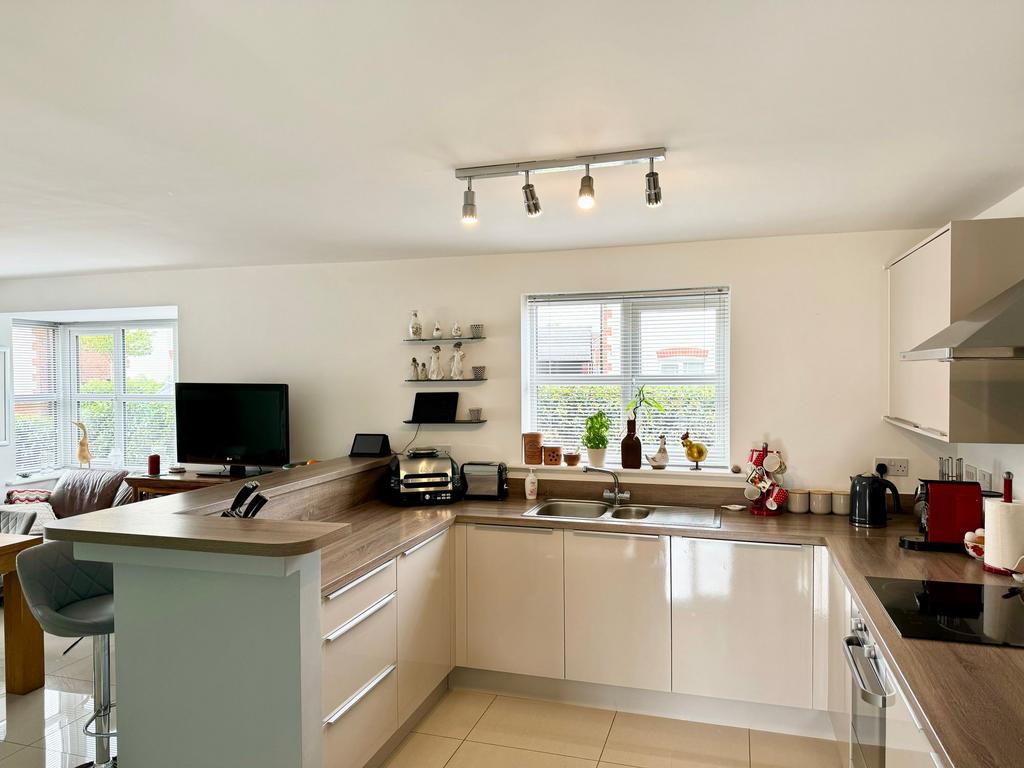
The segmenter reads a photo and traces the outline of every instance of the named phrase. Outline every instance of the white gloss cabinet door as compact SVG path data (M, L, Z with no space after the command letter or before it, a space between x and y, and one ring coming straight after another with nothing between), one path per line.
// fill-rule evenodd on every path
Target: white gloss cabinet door
M845 646L844 638L851 634L851 596L835 565L830 559L827 575L828 611L827 688L827 709L837 740L845 740L849 736L852 681L844 650Z
M589 531L566 531L564 535L565 569L565 677L570 680L662 691L671 691L671 622L670 545L668 536Z
M544 528L472 525L467 528L466 583L467 662L468 667L553 678L564 678L563 531Z
M673 692L807 708L812 705L813 567L811 546L738 542L672 537L672 634Z
M453 557L450 532L446 531L412 548L397 557L398 605L398 720L401 725L408 718L452 669L453 653L452 617L453 613L452 577Z

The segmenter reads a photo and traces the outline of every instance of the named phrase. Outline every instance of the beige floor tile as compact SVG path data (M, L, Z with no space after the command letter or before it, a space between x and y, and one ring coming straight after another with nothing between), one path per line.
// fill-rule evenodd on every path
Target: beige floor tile
M384 768L443 768L462 743L458 739L454 739L418 733L411 733L399 746L389 758Z
M28 747L16 752L13 756L0 760L0 768L74 768L82 764L82 757Z
M641 768L745 768L749 765L748 738L746 729L630 714L619 712L616 716L601 758L603 762Z
M452 759L448 763L446 768L596 768L596 761L578 758L517 749L468 741L463 743Z
M599 758L615 712L563 704L498 696L467 738L471 741L582 758L595 761Z
M496 696L495 695L465 690L452 690L447 692L434 708L414 728L415 732L464 740Z
M842 768L841 750L835 741L752 730L750 736L751 768Z

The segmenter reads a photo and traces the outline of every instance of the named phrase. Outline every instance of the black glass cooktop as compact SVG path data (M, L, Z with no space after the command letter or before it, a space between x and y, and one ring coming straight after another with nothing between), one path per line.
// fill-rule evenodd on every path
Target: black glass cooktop
M868 576L867 580L887 611L895 626L903 637L955 642L976 643L1024 647L1024 590L1020 587L875 577Z

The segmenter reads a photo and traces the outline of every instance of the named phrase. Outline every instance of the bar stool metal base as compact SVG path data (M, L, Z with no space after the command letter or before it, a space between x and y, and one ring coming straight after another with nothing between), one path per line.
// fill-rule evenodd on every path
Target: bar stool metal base
M83 733L96 741L96 759L78 768L114 768L117 764L117 758L110 755L110 739L117 736L117 732L110 729L111 712L115 706L111 699L110 646L110 635L97 635L92 637L93 645L94 700L94 715L84 724ZM89 729L95 722L95 730Z

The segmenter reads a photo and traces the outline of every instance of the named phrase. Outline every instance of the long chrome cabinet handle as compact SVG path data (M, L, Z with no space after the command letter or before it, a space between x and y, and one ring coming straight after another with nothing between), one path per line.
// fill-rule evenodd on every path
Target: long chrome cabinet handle
M389 675L396 669L397 664L391 664L379 673L349 698L327 717L323 721L324 727L332 725L360 702L364 698Z
M604 531L580 529L573 529L571 533L585 535L620 537L625 537L651 539L659 539L662 537L657 534L650 534L614 531Z
M402 553L402 557L408 556L439 538L443 536L447 533L447 528L439 533L434 535L410 548Z
M393 561L389 560L381 565L327 596L324 600L329 601L333 600L382 572L392 565Z
M750 546L764 548L789 549L798 549L808 545L793 543L769 542L753 541L736 540L728 543L745 546Z
M335 629L324 637L325 642L332 642L342 636L379 611L397 597L397 590L380 599L348 621Z
M895 699L896 694L894 690L887 690L876 676L872 675L876 684L876 689L869 687L869 681L865 680L863 669L870 668L860 640L857 636L847 636L843 641L843 650L855 683L859 689L860 697L864 702L880 709L891 706ZM860 659L856 658L855 653L859 653Z

